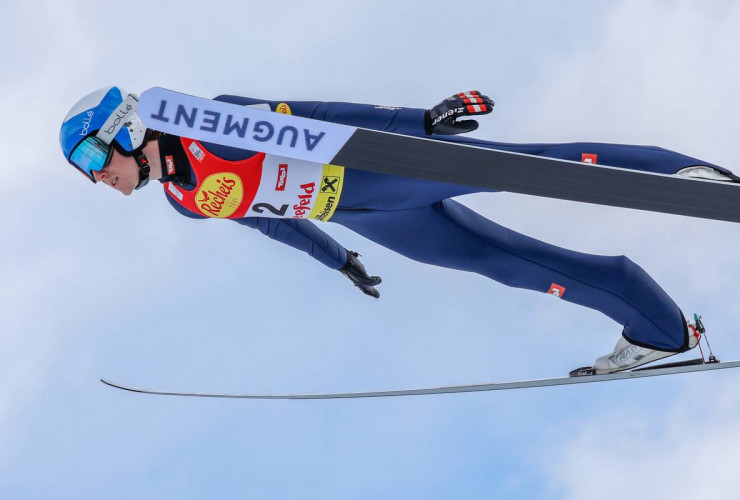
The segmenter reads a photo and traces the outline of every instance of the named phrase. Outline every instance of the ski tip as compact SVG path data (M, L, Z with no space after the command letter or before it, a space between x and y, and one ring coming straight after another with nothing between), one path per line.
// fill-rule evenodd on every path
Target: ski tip
M111 387L117 388L121 388L119 385L105 379L102 378L98 380L100 381L100 382Z
M100 381L101 382L106 385L110 387L114 388L131 392L144 392L139 390L138 390L127 387L105 379L101 378Z

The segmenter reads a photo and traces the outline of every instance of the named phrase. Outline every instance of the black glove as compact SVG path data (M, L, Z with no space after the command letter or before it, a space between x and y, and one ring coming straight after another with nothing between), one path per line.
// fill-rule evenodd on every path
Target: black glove
M368 276L365 267L358 259L359 255L357 252L347 250L347 262L339 271L348 278L364 293L375 298L379 298L380 294L374 287L382 282L381 278L377 276Z
M436 134L451 135L470 132L477 129L479 125L476 120L455 121L460 117L488 114L493 110L494 103L488 96L482 95L477 91L471 91L457 94L446 99L429 110L425 110L425 130L428 135Z

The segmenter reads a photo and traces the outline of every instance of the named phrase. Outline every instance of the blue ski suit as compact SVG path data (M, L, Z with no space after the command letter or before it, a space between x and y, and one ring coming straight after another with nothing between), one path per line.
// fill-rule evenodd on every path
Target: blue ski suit
M518 233L495 223L450 198L455 196L483 191L478 188L346 169L342 196L331 222L340 224L381 245L416 261L480 274L506 285L556 295L567 301L600 311L623 326L623 335L634 344L669 351L682 351L688 347L688 331L681 311L664 290L640 267L624 256L597 256L560 248ZM597 157L599 164L670 174L691 165L708 165L723 171L720 167L657 147L588 143L550 144L506 144L458 137L430 136L434 139L576 161ZM286 101L293 115L427 138L424 127L424 110L344 103ZM308 220L247 217L235 220L240 224L257 229L269 237L304 251L330 268L339 269L346 264L346 249ZM203 144L210 153L229 161L243 160L256 153L212 144ZM268 104L273 111L281 103L234 96L218 96L218 100L244 105ZM162 158L178 145L165 136L159 140ZM168 192L168 199L177 210L191 218L204 218L178 205Z

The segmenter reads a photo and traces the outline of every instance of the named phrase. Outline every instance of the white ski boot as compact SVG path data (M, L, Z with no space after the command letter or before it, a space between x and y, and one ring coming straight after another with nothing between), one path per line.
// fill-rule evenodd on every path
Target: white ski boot
M631 343L621 336L612 353L607 354L597 358L593 365L593 369L596 374L604 374L631 369L678 353L674 352L662 351L638 346ZM689 325L689 349L693 349L699 342L698 334L694 328Z
M734 182L734 179L723 173L711 167L701 165L697 165L684 168L677 172L676 175L684 177L730 182Z

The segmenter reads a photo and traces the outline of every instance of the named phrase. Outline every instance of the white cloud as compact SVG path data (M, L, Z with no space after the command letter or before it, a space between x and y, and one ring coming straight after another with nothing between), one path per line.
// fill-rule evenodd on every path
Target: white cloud
M677 498L689 500L702 500L707 498L734 499L740 486L736 465L740 459L740 448L736 437L740 435L740 424L736 417L740 409L740 402L731 375L721 378L719 384L708 375L691 375L697 378L668 409L642 409L639 404L617 404L607 412L602 412L577 425L577 432L563 441L549 443L552 447L544 455L543 466L550 479L552 488L561 493L558 497L573 500L599 498L603 500L665 498ZM712 390L706 391L709 383Z
M538 124L532 131L546 140L593 140L633 143L655 142L665 147L719 162L736 160L738 148L731 124L739 123L735 111L740 103L740 97L730 90L740 78L740 67L730 63L738 55L740 36L733 28L740 17L740 6L730 2L705 3L692 0L671 3L631 1L615 2L605 25L601 26L603 37L597 44L576 52L573 58L547 52L544 92L530 103L528 116L536 116Z

